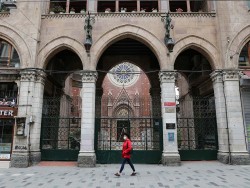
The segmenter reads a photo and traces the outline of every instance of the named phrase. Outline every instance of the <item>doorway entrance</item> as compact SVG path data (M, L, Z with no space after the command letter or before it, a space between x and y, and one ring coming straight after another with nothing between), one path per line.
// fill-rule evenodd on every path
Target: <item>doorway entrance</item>
M82 64L80 58L75 53L68 49L69 50L62 50L49 59L46 70L48 72L45 84L43 103L41 137L41 159L48 161L75 161L77 160L80 148L81 122L81 107L82 103L80 95L80 88L76 85L75 85L72 77L72 73L77 70L82 70Z
M193 49L187 49L178 56L175 63L175 68L179 73L177 81L177 87L179 91L179 95L177 97L177 116L178 146L181 160L216 160L217 156L218 146L215 104L212 81L209 74L213 71L207 58L199 52Z
M158 74L160 69L157 59L150 49L142 43L134 39L129 38L125 38L110 45L103 54L100 59L97 66L98 74L98 79L96 85L96 93L95 148L97 159L97 163L120 163L121 159L121 152L123 141L123 133L128 133L132 142L133 148L133 153L132 160L136 163L160 163L163 149L161 107L160 86Z

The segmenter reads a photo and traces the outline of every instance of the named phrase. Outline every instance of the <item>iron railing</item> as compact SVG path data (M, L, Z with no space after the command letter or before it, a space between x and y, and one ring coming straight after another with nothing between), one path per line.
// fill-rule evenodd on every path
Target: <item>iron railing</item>
M131 119L123 118L96 118L96 140L95 144L96 150L121 150L123 142L123 138L122 135L124 132L128 133L133 144L133 148L136 152L136 150L142 150L146 151L153 150L162 150L162 141L161 137L162 131L162 123L160 118L129 118Z

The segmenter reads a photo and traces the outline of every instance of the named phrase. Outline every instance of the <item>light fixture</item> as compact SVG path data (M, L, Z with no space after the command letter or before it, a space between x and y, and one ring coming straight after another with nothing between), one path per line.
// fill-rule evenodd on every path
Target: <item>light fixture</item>
M164 42L170 53L174 51L173 50L175 43L173 39L173 38L170 37L170 29L173 29L174 28L172 24L171 23L172 19L170 17L169 13L166 13L166 15L164 18L163 16L161 20L165 22L165 27L166 31L165 35Z
M93 28L91 24L93 24L95 20L94 17L91 17L89 11L85 20L85 24L84 28L86 31L86 39L84 43L84 46L87 53L91 52L90 51L90 49L92 45L92 28Z

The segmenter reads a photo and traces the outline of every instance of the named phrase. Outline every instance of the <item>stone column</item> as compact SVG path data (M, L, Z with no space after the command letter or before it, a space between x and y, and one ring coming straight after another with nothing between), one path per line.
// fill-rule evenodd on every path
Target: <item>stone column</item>
M220 162L224 163L228 163L229 161L229 152L228 133L227 121L226 108L225 97L224 93L223 80L223 75L221 71L213 71L215 72L211 73L211 78L213 82L213 86L215 99L216 115L217 126L218 138L218 147L219 145L218 151L217 158Z
M31 164L36 164L41 161L40 142L41 130L42 116L43 102L44 88L46 73L42 70L37 70L36 73L36 78L34 88L32 103L32 110L30 119L30 138L31 148L30 157Z
M11 161L11 167L29 167L32 163L36 163L40 161L41 156L40 149L40 136L41 124L42 104L43 96L44 80L45 74L42 70L34 69L26 69L21 72L19 96L18 113L18 117L26 118L25 125L25 132L23 136L17 136L16 131L17 127L15 126L14 130L14 134L13 147Z
M83 71L82 74L82 89L81 94L82 100L81 133L81 144L80 151L78 157L78 166L81 167L94 167L96 164L96 157L94 147L94 143L95 121L95 94L96 88L97 72L91 71Z
M176 114L176 107L175 103L176 101L175 86L175 82L177 73L173 71L160 71L159 76L161 84L161 101L163 129L163 145L162 164L164 165L175 166L180 165L180 156L178 150L177 139L177 135ZM166 124L170 125L171 124L175 126L170 129L166 129Z
M231 155L231 164L242 165L246 164L250 164L250 160L248 151L247 150L247 145L245 132L244 128L243 117L241 101L239 86L239 71L233 70L224 70L223 73L224 89L225 93L226 105L227 119L229 131L230 149Z
M165 0L161 0L157 2L160 3L160 7L159 5L160 9L157 11L162 12L170 12L170 7L169 9L170 5L169 7L169 1Z

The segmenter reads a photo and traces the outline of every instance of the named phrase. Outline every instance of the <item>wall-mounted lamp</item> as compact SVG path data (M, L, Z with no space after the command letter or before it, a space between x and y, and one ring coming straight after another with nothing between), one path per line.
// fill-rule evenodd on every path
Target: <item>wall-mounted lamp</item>
M170 37L170 29L173 29L174 28L172 24L171 23L172 18L171 20L169 13L166 13L166 16L162 17L161 19L164 23L165 21L165 27L166 31L164 40L165 44L169 51L169 52L173 52L173 49L175 44L174 40Z
M85 23L84 30L86 30L86 39L84 43L85 49L88 54L90 51L90 49L92 45L92 30L93 28L91 24L93 24L95 20L93 16L91 19L90 15L89 11L85 20Z

